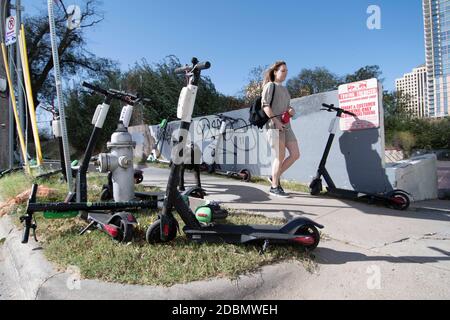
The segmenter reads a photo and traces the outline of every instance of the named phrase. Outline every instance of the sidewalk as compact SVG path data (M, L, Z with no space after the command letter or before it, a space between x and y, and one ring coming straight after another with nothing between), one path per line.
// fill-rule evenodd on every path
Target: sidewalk
M450 202L436 201L415 204L413 210L401 212L357 202L336 200L328 197L318 198L295 192L290 199L271 199L267 193L267 187L203 174L202 181L210 199L220 201L227 207L259 214L290 219L298 215L303 215L325 225L325 237L315 252L317 264L314 273L307 272L299 263L289 263L263 268L258 274L242 277L236 282L224 279L205 281L168 288L115 285L83 280L79 283L81 290L68 290L67 283L73 275L49 270L45 261L39 260L42 256L39 247L27 246L27 250L20 250L20 234L5 227L8 223L5 218L0 219L0 239L7 238L5 244L0 246L0 299L22 297L23 291L9 297L4 288L23 288L23 281L30 281L18 276L5 278L13 268L5 268L5 263L14 256L17 275L27 274L28 279L37 273L37 282L30 285L28 298L47 299L158 299L450 299ZM148 168L144 170L145 176L144 183L165 189L168 173L165 169ZM186 177L186 185L193 184L194 178L189 172ZM22 257L15 254L18 250L24 253ZM44 265L43 272L38 265Z

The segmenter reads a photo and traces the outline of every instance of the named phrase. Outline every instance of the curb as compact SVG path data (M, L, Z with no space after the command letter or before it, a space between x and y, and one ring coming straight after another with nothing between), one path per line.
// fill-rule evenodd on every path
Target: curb
M248 275L242 276L235 280L223 279L215 279L182 284L167 288L163 287L128 285L101 282L96 280L81 280L76 275L66 272L57 272L50 262L45 259L40 246L32 241L26 245L20 244L21 232L12 224L10 216L0 218L0 239L7 238L0 249L4 251L4 260L6 277L13 282L17 292L13 295L19 299L28 300L119 300L127 299L136 300L235 300L286 299L290 298L286 288L293 287L299 287L306 277L310 275L300 262L287 262L261 268L258 272Z

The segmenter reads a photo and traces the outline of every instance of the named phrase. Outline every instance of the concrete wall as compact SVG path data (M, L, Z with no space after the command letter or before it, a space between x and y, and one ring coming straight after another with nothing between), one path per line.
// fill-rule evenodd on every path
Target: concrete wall
M381 114L381 128L349 132L343 132L338 129L328 160L327 168L337 187L364 192L387 192L399 187L413 194L415 200L432 199L437 197L437 186L432 172L436 173L436 167L430 162L424 159L411 161L403 168L403 164L390 164L388 173L386 170L383 114ZM283 179L309 184L315 175L329 136L330 121L335 118L335 114L320 110L322 103L338 105L338 91L334 91L292 100L291 104L301 116L291 124L298 139L301 152L301 159L284 175ZM272 162L271 151L266 140L266 130L258 130L255 126L228 136L227 147L222 153L223 160L227 158L226 165L222 165L222 170L239 171L243 169L249 169L254 176L271 176L271 166ZM193 119L191 131L194 141L205 148L212 141L211 137L217 135L220 122L216 116L206 116ZM170 144L172 132L178 129L180 123L174 122L169 124L162 153L166 159L170 159L171 148ZM248 124L248 109L242 109L226 113L226 115L240 120L234 128ZM156 142L161 133L158 126L151 126L150 131ZM429 177L427 182L420 186Z
M416 157L392 164L388 164L386 170L390 180L395 189L407 190L411 194L414 201L420 201L436 199L438 194L437 156L433 154Z
M338 129L334 144L330 154L327 168L338 187L369 192L379 192L390 191L392 187L386 175L384 167L384 135L383 128L343 133ZM302 155L300 160L286 173L283 179L292 180L302 183L310 183L316 173L321 158L329 135L328 129L335 114L321 111L321 104L325 103L338 105L338 91L334 91L292 100L292 106L301 115L298 119L292 122L293 129L298 139ZM222 167L226 170L238 171L242 169L249 169L255 176L267 176L271 174L271 165L272 161L270 149L266 141L266 131L251 126L244 135L243 130L228 139L235 142L222 154L231 158ZM206 147L220 126L219 120L213 115L194 119L190 132L197 135L195 141ZM236 127L248 124L248 108L225 113L229 116L240 120ZM178 123L171 123L163 150L163 154L166 158L170 158L169 135L178 127ZM245 160L243 164L237 164L232 154L237 152L240 158ZM160 129L153 125L150 130L156 138ZM249 153L257 156L254 162L250 161Z

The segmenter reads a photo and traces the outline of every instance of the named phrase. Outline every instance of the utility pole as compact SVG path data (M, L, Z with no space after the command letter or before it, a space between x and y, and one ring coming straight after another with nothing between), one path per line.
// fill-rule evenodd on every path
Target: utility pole
M10 100L9 98L8 89L4 92L1 92L0 101L0 171L13 168L14 138L14 124ZM5 27L6 19L10 14L10 0L0 0L0 36L2 37L1 42L5 41ZM1 67L0 70L0 79L6 79L6 74ZM10 66L4 66L5 68L9 68L11 71L11 63Z
M23 68L21 60L20 51L19 36L22 22L21 19L21 12L25 9L21 5L21 0L16 0L14 8L16 12L16 34L18 38L16 45L16 51L17 83L18 108L20 123L26 142L28 137L27 133L25 129L28 124L26 121L26 111L24 105L24 95ZM28 146L25 147L28 149ZM24 161L24 159L21 160Z

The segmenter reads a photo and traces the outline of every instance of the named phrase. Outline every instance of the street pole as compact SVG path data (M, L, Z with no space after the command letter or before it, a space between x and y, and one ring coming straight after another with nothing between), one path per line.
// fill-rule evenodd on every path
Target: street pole
M17 85L18 105L18 109L20 120L21 127L27 141L27 133L25 129L27 127L27 123L25 123L26 115L26 111L24 105L24 94L23 90L24 86L23 77L23 66L22 66L19 40L17 40L16 47L16 55L17 77ZM16 9L16 35L19 35L22 21L21 20L21 13L23 8L21 6L21 0L16 0L15 11ZM26 147L28 150L28 143ZM28 156L28 153L24 156ZM25 161L24 159L21 160Z
M15 133L15 124L12 109L12 101L10 96L8 102L8 106L4 115L5 123L5 130L7 133L7 137L2 141L7 141L4 146L0 152L4 153L8 169L14 168L14 151L15 141L14 137ZM11 15L11 0L2 0L0 7L0 33L2 37L1 41L4 42L5 40L6 28L5 30L6 18ZM13 60L14 50L13 46L8 47L9 62L9 66L4 67L9 69L11 77L14 77L14 71ZM14 79L11 80L14 82Z

